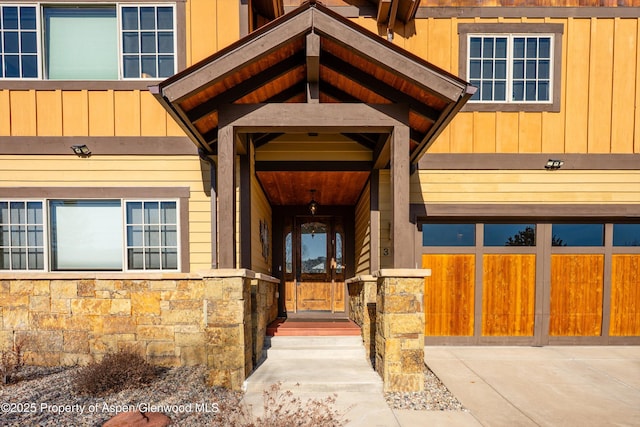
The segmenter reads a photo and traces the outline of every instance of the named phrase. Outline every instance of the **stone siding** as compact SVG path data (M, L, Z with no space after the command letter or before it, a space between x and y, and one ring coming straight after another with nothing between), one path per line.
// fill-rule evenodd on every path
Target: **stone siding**
M409 392L422 391L424 387L424 338L425 320L423 307L424 287L424 277L430 274L430 270L382 270L378 272L376 302L375 370L382 376L385 392Z
M208 365L210 384L239 389L253 368L257 355L262 353L263 337L257 338L277 313L277 285L273 279L261 277L248 270L224 271L220 278L214 269L208 276L182 279L116 279L84 278L44 279L30 280L18 278L0 280L0 347L8 346L14 341L24 341L26 362L31 365L52 366L82 364L101 359L105 354L123 349L129 349L140 353L151 363L162 366ZM256 299L251 298L253 286L258 290Z
M357 324L361 328L362 338L367 356L374 366L375 360L375 346L376 324L376 293L377 279L373 276L358 276L347 281L349 300L349 318Z

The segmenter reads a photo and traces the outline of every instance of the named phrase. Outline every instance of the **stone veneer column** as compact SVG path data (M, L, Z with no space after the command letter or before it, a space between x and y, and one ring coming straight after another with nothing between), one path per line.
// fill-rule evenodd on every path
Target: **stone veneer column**
M211 277L206 277L204 295L206 301L205 310L205 340L208 374L208 384L212 386L221 386L234 390L240 390L244 381L253 368L252 358L253 350L251 323L251 282L254 275L249 270L221 269L211 271Z
M424 278L431 275L431 270L419 269L383 269L374 274L377 276L376 315L375 370L380 374L383 380L385 392L409 392L422 391L424 387L424 339L425 319L423 306L424 286Z
M369 275L363 275L352 278L346 281L348 287L349 301L349 318L357 324L361 329L361 333L367 357L374 365L375 361L375 347L376 325L376 296L377 278Z

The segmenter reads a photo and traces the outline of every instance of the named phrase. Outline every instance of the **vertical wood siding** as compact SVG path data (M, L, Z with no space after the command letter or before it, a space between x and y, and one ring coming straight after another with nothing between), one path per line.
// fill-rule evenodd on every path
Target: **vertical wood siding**
M370 242L370 195L370 183L367 183L356 206L355 215L355 248L356 260L355 275L370 274L371 247Z
M612 276L610 328L609 335L614 336L640 336L640 255L635 254L631 255L614 254L612 257Z
M487 336L533 336L534 331L536 268L536 255L494 255L483 256L482 335Z
M251 260L252 270L271 275L271 263L272 255L271 251L272 245L272 212L271 207L256 177L252 173L251 186L251 204L252 214L251 247L252 251ZM263 248L261 238L260 221L267 224L268 232L268 242L269 250L266 259L263 255Z
M208 173L203 174L200 169L201 162L197 156L105 156L82 158L71 156L0 156L3 171L0 175L0 187L94 187L98 188L111 187L190 187L189 212L189 236L190 248L183 248L190 251L191 271L208 270L211 265L211 222L210 199L203 189L210 186Z
M551 283L549 336L601 336L604 262L604 255L553 254L551 258Z
M441 255L422 254L422 267L431 269L432 276L425 278L424 306L425 316L425 336L472 336L474 332L475 254Z

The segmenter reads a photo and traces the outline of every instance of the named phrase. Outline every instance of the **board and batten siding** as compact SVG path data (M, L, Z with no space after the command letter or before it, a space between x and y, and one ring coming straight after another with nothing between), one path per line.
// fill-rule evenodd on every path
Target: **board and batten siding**
M189 248L182 248L190 251L190 271L194 272L211 269L211 209L210 198L203 189L210 187L209 175L201 172L200 158L192 156L99 156L87 158L81 158L73 156L0 156L0 192L2 187L80 187L84 188L133 187L190 187L189 210Z
M415 31L407 31L412 37L402 37L402 31L396 31L394 43L452 73L458 75L459 62L466 58L459 58L458 24L511 23L541 23L562 24L564 28L561 76L555 76L555 81L560 84L561 94L560 112L460 112L430 148L428 152L437 153L640 153L640 109L635 108L640 102L640 18L524 18L432 18L415 20Z
M356 206L355 213L355 253L356 257L355 262L355 275L365 275L371 273L371 247L370 240L371 234L370 211L370 182L368 182L364 189Z
M271 275L272 246L272 210L268 200L257 179L252 173L251 182L251 252L251 269L254 271ZM261 231L260 222L267 225L267 241L265 242L268 247L266 258L263 254L263 243L261 239Z
M640 170L611 171L561 170L556 171L536 170L522 171L490 170L449 170L445 171L419 171L411 176L410 203L577 203L620 204L640 202Z

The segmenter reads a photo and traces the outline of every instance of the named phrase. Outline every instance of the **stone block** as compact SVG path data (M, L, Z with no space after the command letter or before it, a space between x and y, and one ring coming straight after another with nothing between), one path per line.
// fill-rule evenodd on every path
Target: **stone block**
M175 342L176 346L203 346L205 343L205 333L204 332L200 333L175 333Z
M176 367L180 366L180 356L148 356L147 361L152 364L157 366L168 367Z
M417 334L424 333L424 317L414 314L385 314L386 321L384 326L389 336L392 336L398 334Z
M111 299L112 297L112 292L108 291L95 291L94 294L95 298L104 299Z
M71 312L74 314L103 315L109 315L111 308L111 299L83 298L81 299L73 299L71 302Z
M133 341L126 340L126 341L119 340L117 346L118 344L118 351L128 351L139 355L144 358L146 354L146 344L137 340Z
M204 297L204 292L202 288L197 288L193 289L181 290L168 291L164 291L161 293L162 299L166 301L185 300L200 300Z
M204 287L204 298L208 300L222 300L223 292L222 283L218 281L207 280Z
M29 295L33 294L34 284L32 281L26 280L15 280L10 282L10 293L14 295Z
M160 316L151 314L145 315L136 315L136 313L132 313L132 317L137 325L160 325L162 320Z
M215 301L207 303L207 323L212 324L236 324L243 323L245 318L245 305L245 301L239 300L234 300L232 301Z
M107 334L135 334L137 326L131 317L121 316L107 316L102 319L102 333Z
M131 294L131 309L133 314L160 314L160 294L157 292L133 292L132 290Z
M30 332L25 332L20 335L20 339L27 350L35 352L61 352L63 349L63 333L60 331L28 331Z
M60 314L40 313L35 312L31 314L31 323L32 327L36 330L63 330L67 329L67 322L69 318L67 315Z
M158 325L138 325L136 328L136 332L138 340L149 341L170 341L174 340L174 326Z
M386 313L413 313L420 312L422 307L421 302L419 302L414 294L394 294L390 295L386 295L383 301L383 305L382 310Z
M84 331L63 331L63 351L66 353L70 353L89 354L89 347L88 332Z
M29 311L25 308L4 308L2 314L3 328L7 330L25 330L29 329Z
M115 315L122 315L129 316L131 313L131 299L111 299L111 305L110 314Z
M204 365L206 362L206 355L204 346L190 346L186 347L180 347L180 358L182 365L187 366L191 366Z
M0 280L0 294L9 294L11 289L11 281L5 280Z
M21 295L10 293L0 294L0 307L13 307L11 308L25 307L25 308L29 306L29 295L25 294Z
M65 280L54 280L50 282L51 299L67 299L76 298L78 293L77 282L73 281Z
M231 388L231 376L229 370L213 369L209 369L207 377L207 385L211 387L223 387L229 389Z
M168 301L169 310L197 310L202 311L203 303L201 299L197 300L180 300Z
M50 309L51 313L64 314L71 314L71 308L70 299L50 299Z
M89 339L90 353L93 354L100 354L113 353L118 350L118 345L117 341L114 337L106 335L99 335L101 336L91 338Z
M162 320L162 324L168 325L183 324L198 324L201 322L203 314L201 309L199 310L169 310L163 311L161 316Z
M219 347L226 347L239 346L243 344L243 340L244 330L242 326L234 325L228 326L220 326L218 327L210 326L205 329L206 344Z
M411 373L420 374L423 372L424 364L424 350L403 350L401 356L401 365L403 373Z
M176 285L177 285L176 281L172 280L161 280L157 281L153 280L155 281L149 281L148 284L148 289L154 291L172 291L176 289Z
M61 353L57 352L50 352L38 351L34 352L30 351L26 351L24 355L25 364L30 365L36 366L40 366L53 367L60 366L61 358Z
M50 299L49 295L33 295L29 297L29 310L33 312L49 312L51 308Z
M118 286L118 285L122 286L122 281L116 280L105 280L97 279L94 283L94 287L96 291L107 291L111 292L116 290Z
M175 356L176 352L176 347L174 343L166 341L162 341L160 342L151 342L147 344L146 353L148 357L171 356Z
M46 280L39 280L33 282L34 286L33 287L32 295L40 296L49 295L50 295L50 282Z
M62 353L60 356L60 364L63 366L86 366L94 360L93 356L89 354L71 353Z
M181 325L177 325L173 326L173 330L177 333L195 333L202 332L205 330L198 324L199 325L191 324L179 324Z
M77 296L82 297L95 298L95 284L93 280L82 280L77 283Z
M384 392L418 392L424 390L424 377L422 373L420 374L389 374L387 379L384 382Z

